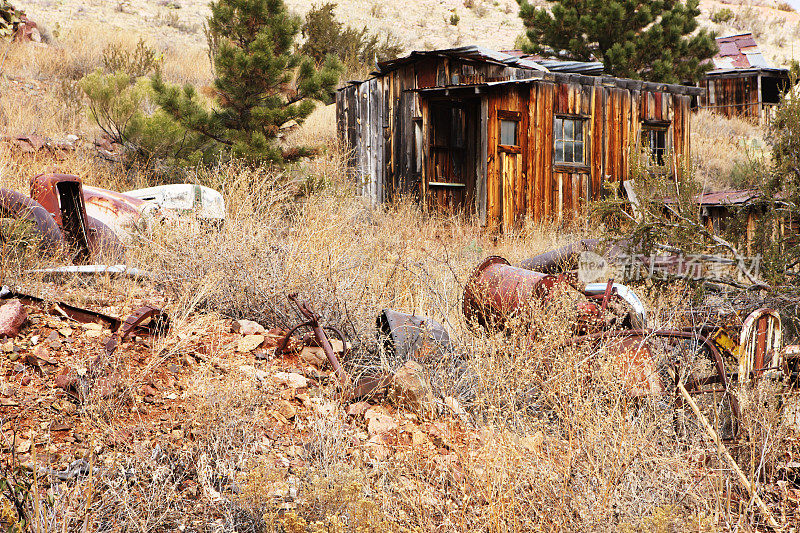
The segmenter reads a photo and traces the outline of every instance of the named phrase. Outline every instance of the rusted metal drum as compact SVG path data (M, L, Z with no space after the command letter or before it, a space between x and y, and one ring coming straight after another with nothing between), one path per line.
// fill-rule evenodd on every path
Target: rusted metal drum
M497 256L491 256L486 259L473 271L466 284L463 300L463 311L467 321L477 321L480 325L503 328L508 319L528 308L534 299L542 300L547 297L558 280L556 276L548 275L513 266L504 258Z

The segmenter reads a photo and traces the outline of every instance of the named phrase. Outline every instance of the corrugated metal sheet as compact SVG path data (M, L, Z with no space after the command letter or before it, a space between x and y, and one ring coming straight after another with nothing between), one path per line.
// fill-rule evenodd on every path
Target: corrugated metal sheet
M742 190L736 190L707 193L700 195L699 202L700 206L742 205L756 198L760 195L760 191L756 189L744 189Z
M585 62L543 58L538 56L528 55L519 50L499 51L476 45L429 51L413 51L406 57L380 62L378 66L380 73L385 73L402 65L413 62L428 56L444 56L483 62L493 62L499 64L545 72L550 71L580 73L590 75L598 75L603 73L603 64L599 62Z
M770 66L766 61L758 48L758 46L751 33L741 34L717 38L716 41L719 48L717 55L713 58L713 62L715 69L746 69L756 67L768 67Z

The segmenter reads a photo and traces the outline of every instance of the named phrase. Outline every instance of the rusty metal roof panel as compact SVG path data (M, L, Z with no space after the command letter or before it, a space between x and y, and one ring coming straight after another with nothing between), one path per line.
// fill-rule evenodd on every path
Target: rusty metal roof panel
M741 190L733 190L707 193L700 195L699 202L701 206L742 205L758 197L761 192L757 189L745 189Z
M741 34L717 38L716 40L719 50L712 60L714 65L715 69L745 69L755 67L767 67L769 66L760 51L756 42L751 33Z

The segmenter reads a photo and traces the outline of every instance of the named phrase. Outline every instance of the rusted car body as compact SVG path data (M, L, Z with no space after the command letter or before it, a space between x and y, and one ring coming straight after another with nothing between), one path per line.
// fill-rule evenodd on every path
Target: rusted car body
M30 198L10 189L0 189L0 218L10 218L29 221L41 238L43 248L49 252L68 251L74 262L81 263L101 261L113 262L120 258L130 237L152 220L168 218L168 214L192 211L198 218L211 218L215 221L224 221L224 203L220 193L209 188L191 184L159 187L134 191L129 194L84 185L80 177L74 175L51 173L34 176L31 181ZM193 209L182 209L188 201Z

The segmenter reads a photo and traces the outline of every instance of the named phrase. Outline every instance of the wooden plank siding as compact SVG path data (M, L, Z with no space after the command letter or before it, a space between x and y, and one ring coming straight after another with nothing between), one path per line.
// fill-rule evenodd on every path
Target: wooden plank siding
M751 76L731 77L718 77L702 79L700 86L705 90L705 94L700 100L700 106L709 108L715 112L729 118L734 117L744 118L758 123L760 114L759 75L755 74Z
M578 216L589 201L601 198L605 181L618 182L629 177L630 148L641 145L641 124L657 124L667 128L668 147L680 158L690 157L690 105L701 89L647 83L599 76L537 72L499 64L449 57L428 56L368 79L345 86L336 95L338 135L348 149L348 164L366 196L376 204L407 194L417 196L428 208L461 211L479 216L481 224L497 230L529 222L567 222ZM431 145L432 106L449 102L466 113L463 161ZM558 115L584 120L584 164L554 164L554 120ZM518 147L500 147L500 116L513 116L518 122ZM463 190L447 186L453 182L463 183Z
M642 122L667 123L670 148L681 158L689 155L689 117L691 96L662 92L631 90L599 84L557 83L537 80L522 84L516 84L488 92L487 173L488 203L486 225L491 228L502 228L526 219L536 222L566 222L578 216L589 201L601 198L604 181L617 182L628 178L631 147L639 147ZM584 118L585 165L553 165L553 119L559 115ZM520 112L523 131L528 131L521 141L520 162L507 156L499 146L499 112ZM515 182L515 200L508 199L507 186ZM517 174L513 180L506 174L513 171Z

